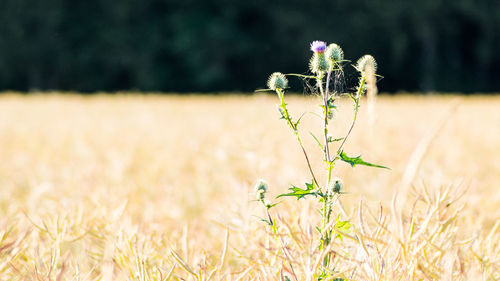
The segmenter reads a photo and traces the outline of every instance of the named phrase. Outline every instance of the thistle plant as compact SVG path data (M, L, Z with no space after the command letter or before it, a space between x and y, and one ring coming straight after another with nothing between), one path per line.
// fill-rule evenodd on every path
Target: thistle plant
M355 89L351 92L343 90L344 67L349 63L344 58L344 53L340 46L336 44L327 45L322 41L315 41L310 44L310 49L313 53L309 63L310 74L285 74L278 72L271 74L267 84L268 88L262 91L273 91L277 94L279 101L277 107L281 117L293 132L303 153L311 179L310 183L306 183L304 188L292 186L288 193L284 193L276 197L294 197L298 200L304 198L315 198L320 206L321 224L316 226L318 233L318 250L323 251L327 249L333 239L342 239L342 233L349 232L351 225L350 220L340 220L340 214L334 214L334 207L343 193L343 183L334 170L335 164L340 160L353 166L360 165L382 168L386 167L366 162L359 156L353 157L348 155L344 150L345 145L354 128L357 119L361 98L373 85L366 81L376 81L376 60L370 55L366 55L360 58L354 66L359 74L358 84L350 87ZM321 151L325 169L324 182L319 182L311 163L299 129L300 122L305 115L305 113L296 119L291 114L287 107L285 92L288 88L288 79L291 75L314 83L313 94L319 98L322 137L311 134ZM345 95L354 103L352 119L348 131L336 137L332 136L338 132L329 132L329 125L334 119L338 100ZM278 231L270 213L270 209L277 205L268 200L265 196L268 189L266 182L260 181L256 184L257 199L266 209L267 218L263 219L272 229L274 234ZM335 271L330 265L331 255L327 252L322 259L320 271L313 274L319 280L327 279ZM288 261L293 272L292 261ZM283 251L287 255L284 244ZM276 236L281 239L280 235Z

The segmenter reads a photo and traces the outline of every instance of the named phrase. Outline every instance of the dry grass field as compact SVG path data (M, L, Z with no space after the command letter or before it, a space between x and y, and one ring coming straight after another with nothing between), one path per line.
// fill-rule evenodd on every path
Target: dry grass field
M282 193L293 184L300 185L309 180L306 164L294 137L276 111L277 98L273 95L235 96L179 96L104 95L88 96L50 94L26 96L5 93L0 100L0 280L287 280L312 280L321 253L317 249L317 232L312 228L319 218L314 201L287 199L271 210L279 225L279 239L259 220L264 210L255 200L253 185L260 178L267 180L271 195ZM416 96L378 97L374 116L368 116L364 100L357 125L345 149L350 155L362 154L365 160L388 166L389 170L338 164L334 175L343 179L346 193L340 198L344 209L335 209L345 220L350 218L353 228L343 239L332 243L335 271L345 280L500 280L500 97ZM312 115L305 115L302 134L318 175L322 169L321 154L308 132L321 122ZM331 126L333 134L343 135L351 116L351 106L346 99ZM296 96L288 100L292 114L320 109L310 97Z

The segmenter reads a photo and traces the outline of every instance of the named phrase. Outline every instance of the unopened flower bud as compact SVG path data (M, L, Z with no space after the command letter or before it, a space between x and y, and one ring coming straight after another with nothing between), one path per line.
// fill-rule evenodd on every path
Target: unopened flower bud
M269 209L270 208L272 207L272 204L270 200L266 199L265 198L264 203L265 207Z
M312 57L309 64L311 72L318 74L320 72L324 72L328 71L329 67L329 64L325 56L325 52L315 52Z
M325 52L328 59L334 62L338 62L343 60L344 58L344 53L340 46L334 43L333 43L329 45L328 46Z
M359 59L355 67L359 72L364 73L370 68L373 70L373 73L376 73L377 68L377 64L374 58L370 55L365 55Z
M276 73L271 74L268 80L267 84L269 88L270 89L275 90L280 89L284 89L288 87L288 81L286 77L283 73L279 72L274 72Z
M259 179L255 185L255 190L257 197L257 199L262 200L265 198L265 194L267 191L267 184L264 180L260 179Z
M338 194L341 192L343 185L342 180L338 178L334 178L330 183L329 186L329 192L332 196L334 194Z

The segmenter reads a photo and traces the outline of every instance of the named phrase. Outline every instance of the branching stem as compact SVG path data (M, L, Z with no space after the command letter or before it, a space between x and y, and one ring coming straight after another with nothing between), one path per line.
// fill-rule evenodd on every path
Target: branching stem
M330 106L329 107L330 91L329 93L331 74L334 67L330 67L329 71L327 72L325 89L323 89L323 73L318 74L318 83L321 95L323 99L323 108L324 120L323 124L324 138L324 147L325 161L327 164L327 172L326 187L325 194L323 198L323 217L322 240L323 247L327 247L330 242L330 231L326 229L329 224L330 218L331 206L329 190L332 175L333 165L334 159L331 158L329 146L328 126L329 122ZM323 266L328 268L330 259L329 255L325 255L323 262Z
M293 130L301 148L307 163L307 165L313 180L319 188L319 184L314 174L308 155L301 138L297 126L298 128L298 122L296 123L293 122L288 112L288 110L286 106L287 105L284 100L284 93L279 88L277 91L281 104L278 106L281 108L283 117L287 122L291 129Z
M354 109L354 113L353 120L350 127L341 144L338 149L336 154L336 158L339 157L341 152L342 152L347 139L350 135L354 127L355 123L357 119L357 115L359 110L359 100L363 92L365 85L366 77L363 75L360 81L360 84L356 96L351 98L353 99L355 108Z

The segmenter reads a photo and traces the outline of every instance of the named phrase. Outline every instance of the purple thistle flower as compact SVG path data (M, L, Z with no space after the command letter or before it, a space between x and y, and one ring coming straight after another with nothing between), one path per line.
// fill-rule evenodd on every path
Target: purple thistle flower
M326 43L322 41L313 41L310 45L310 47L311 51L316 52L324 52L326 48Z

